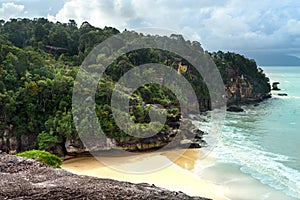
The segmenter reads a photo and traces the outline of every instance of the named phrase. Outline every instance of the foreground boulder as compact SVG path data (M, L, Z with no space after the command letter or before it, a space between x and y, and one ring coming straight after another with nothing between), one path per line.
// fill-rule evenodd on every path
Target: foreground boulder
M144 183L142 184L135 184L127 182L123 182L107 179L102 179L93 177L76 175L61 169L55 169L49 168L44 165L33 160L15 156L0 153L0 199L48 199L91 199L151 199L198 199L203 200L206 198L196 197L191 197L181 192L173 192L168 190Z

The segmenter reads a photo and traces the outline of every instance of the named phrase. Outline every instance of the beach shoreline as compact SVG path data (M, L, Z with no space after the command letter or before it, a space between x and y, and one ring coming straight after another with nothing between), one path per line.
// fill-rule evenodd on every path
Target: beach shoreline
M62 168L70 172L80 175L85 175L134 183L145 183L152 184L158 187L164 188L172 191L183 192L190 196L199 196L216 200L240 200L244 199L287 200L294 200L295 198L286 195L279 190L271 187L254 178L251 174L243 172L245 169L238 164L227 161L219 153L220 150L210 152L208 155L204 153L205 149L177 149L159 152L160 151L150 152L137 152L129 156L123 156L114 152L102 152L103 157L97 157L89 156L70 158L64 161ZM156 168L160 164L162 168ZM148 170L154 167L154 170Z
M95 177L112 179L120 181L125 181L135 183L147 183L174 191L181 191L192 196L200 196L217 200L229 200L224 194L223 186L214 184L196 175L192 172L201 152L201 149L189 149L185 150L177 150L161 152L139 153L136 155L128 157L113 157L114 164L107 165L101 162L101 157L94 158L93 156L77 157L65 160L62 166L62 168L75 174L93 176ZM134 173L132 172L136 169L140 170L144 166L148 166L152 163L161 163L163 167L157 170ZM212 164L215 158L211 157L207 157L201 160L203 164L203 168Z

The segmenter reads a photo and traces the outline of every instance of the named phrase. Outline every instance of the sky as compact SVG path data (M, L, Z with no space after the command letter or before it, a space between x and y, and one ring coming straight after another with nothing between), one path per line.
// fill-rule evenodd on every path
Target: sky
M134 30L138 28L151 27L170 29L182 34L186 38L190 40L196 40L200 42L205 50L212 51L222 50L225 51L232 51L240 53L262 52L266 53L269 52L280 53L300 57L300 1L290 0L197 0L91 0L52 0L48 1L44 0L0 0L0 19L8 20L11 18L34 18L43 17L53 21L68 22L70 18L75 20L79 26L84 20L97 27L112 26L118 28L121 32L125 29Z

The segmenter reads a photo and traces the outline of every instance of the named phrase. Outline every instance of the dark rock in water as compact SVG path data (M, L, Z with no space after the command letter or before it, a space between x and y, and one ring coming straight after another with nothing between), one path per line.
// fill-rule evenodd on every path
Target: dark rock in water
M194 135L195 133L195 139L202 139L203 137L203 135L207 135L208 134L204 132L199 129L194 129L196 130L193 130Z
M190 144L189 148L201 148L202 146L198 143L194 143Z
M227 109L227 111L232 112L243 112L244 111L241 107L237 106L229 106Z
M285 93L278 93L278 96L289 96Z
M52 200L63 199L89 199L93 200L104 199L148 199L195 199L204 200L207 198L195 197L191 197L181 192L174 192L145 183L140 184L136 184L107 179L103 179L87 176L82 176L76 175L61 169L53 169L48 167L33 160L5 154L0 154L0 199L13 199L17 200L30 199Z
M277 82L273 82L272 86L272 90L282 90L278 88L278 85L281 83Z
M254 108L255 107L259 106L258 102L257 104L254 104Z
M189 139L185 139L180 141L180 145L185 148L201 148L200 144L193 141Z
M180 141L180 146L184 148L201 148L207 145L207 144L204 140L200 139L191 139L193 140L188 139L184 139Z

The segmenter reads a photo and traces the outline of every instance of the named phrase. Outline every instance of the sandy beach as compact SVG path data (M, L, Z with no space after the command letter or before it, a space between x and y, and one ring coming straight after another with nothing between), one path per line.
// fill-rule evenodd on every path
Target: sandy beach
M200 196L210 198L217 200L222 200L227 199L224 195L223 188L219 185L212 184L192 173L196 162L202 152L198 149L188 149L187 151L177 150L160 153L156 152L152 153L144 153L126 157L113 157L114 164L106 165L107 162L101 163L101 157L96 158L94 157L79 157L66 160L62 166L62 168L77 174L93 176L102 178L106 178L137 183L147 183L175 191L181 191L192 196ZM141 173L142 167L151 165L151 163L161 163L162 166L168 166L161 169L153 171L148 171ZM214 159L212 158L208 157L200 161L203 163L203 168L210 163L210 159ZM135 169L140 169L139 173L133 173ZM106 155L106 157L112 157Z

